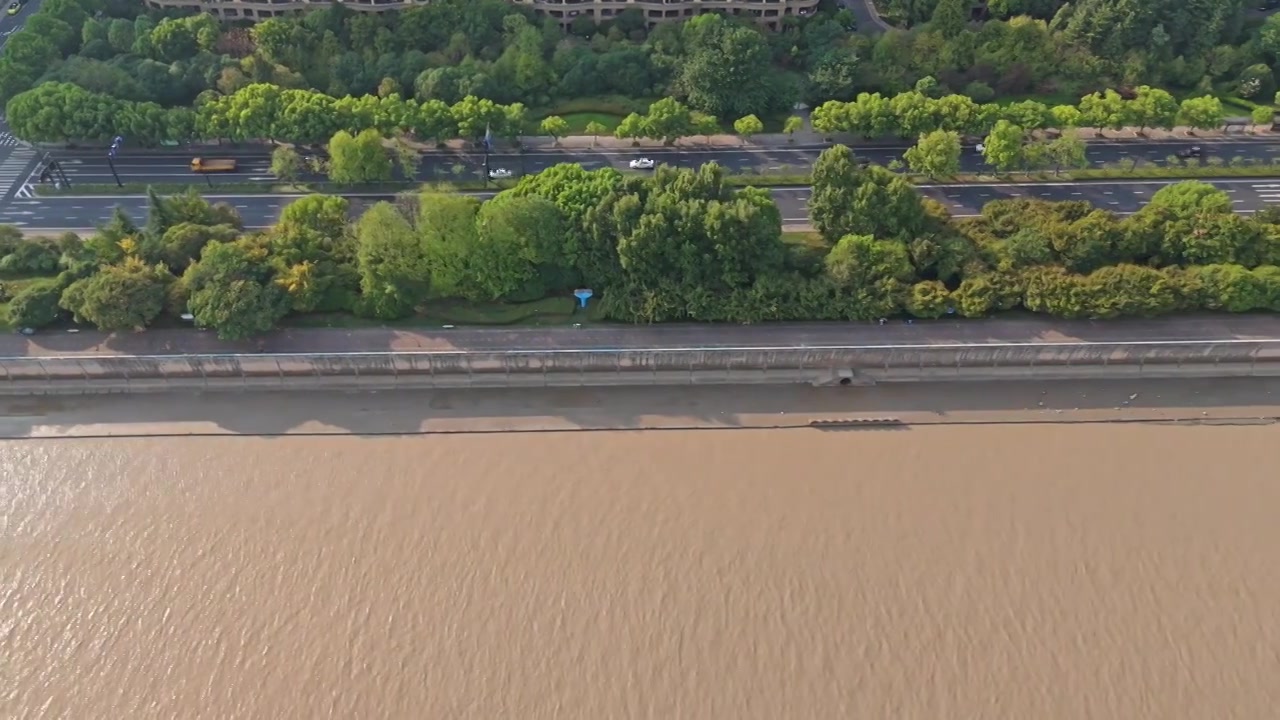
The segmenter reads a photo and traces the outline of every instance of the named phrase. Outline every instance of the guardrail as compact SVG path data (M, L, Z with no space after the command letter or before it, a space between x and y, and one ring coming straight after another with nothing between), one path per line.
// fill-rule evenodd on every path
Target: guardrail
M1141 341L1125 343L1017 343L800 347L750 347L472 351L402 351L335 353L158 355L145 356L95 355L0 358L0 392L63 392L183 389L354 387L473 387L795 382L857 384L881 382L1016 377L1280 375L1280 340L1224 340L1216 341Z

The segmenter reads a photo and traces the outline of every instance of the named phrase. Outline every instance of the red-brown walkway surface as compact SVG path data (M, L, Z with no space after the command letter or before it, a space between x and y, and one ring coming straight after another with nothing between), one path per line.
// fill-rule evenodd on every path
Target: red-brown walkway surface
M340 353L397 351L645 349L715 347L807 347L832 346L1074 342L1133 342L1280 339L1280 315L1202 315L1152 320L1078 322L1026 319L890 322L882 326L874 323L827 323L699 326L695 325L634 326L601 325L555 328L440 328L292 329L276 331L257 340L233 343L220 341L212 332L182 329L124 333L44 331L29 337L16 334L0 337L0 357L31 357L69 355L159 355L261 352L273 353Z

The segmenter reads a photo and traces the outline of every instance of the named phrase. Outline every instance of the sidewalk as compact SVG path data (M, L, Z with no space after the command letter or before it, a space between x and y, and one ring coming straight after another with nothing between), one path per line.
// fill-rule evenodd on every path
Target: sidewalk
M283 354L439 351L590 350L605 348L793 347L880 346L890 343L916 346L933 344L1046 343L1165 341L1280 341L1280 315L1195 315L1107 321L1068 321L1037 317L1013 317L965 320L917 321L910 325L897 322L884 326L861 322L784 323L755 325L705 324L634 325L594 324L578 327L500 328L468 326L448 329L427 327L311 328L281 328L255 341L221 342L212 332L189 329L154 329L136 333L106 333L90 330L73 333L47 329L29 337L16 334L0 335L0 358L30 358L97 355L136 356L208 354Z

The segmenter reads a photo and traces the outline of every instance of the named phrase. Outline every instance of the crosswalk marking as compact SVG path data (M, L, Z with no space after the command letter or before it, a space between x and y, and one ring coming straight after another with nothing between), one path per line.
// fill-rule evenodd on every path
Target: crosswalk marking
M0 163L0 187L3 191L0 197L7 197L14 195L21 197L33 197L28 183L29 177L28 168L36 157L36 153L32 150L24 148L15 148Z

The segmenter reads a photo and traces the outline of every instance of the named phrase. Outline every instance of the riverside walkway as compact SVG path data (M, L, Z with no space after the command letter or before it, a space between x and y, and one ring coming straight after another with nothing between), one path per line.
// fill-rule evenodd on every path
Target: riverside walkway
M883 325L872 323L782 323L745 326L680 324L651 326L587 325L580 327L475 328L438 328L282 329L252 341L222 342L211 332L191 329L159 329L136 333L117 333L44 331L28 337L16 334L0 337L0 358L106 355L137 356L258 353L281 354L417 352L735 348L793 348L968 345L1038 343L1130 343L1280 340L1280 315L1197 315L1172 318L1099 321L1064 321L1030 318L1006 318L985 320L891 321Z

